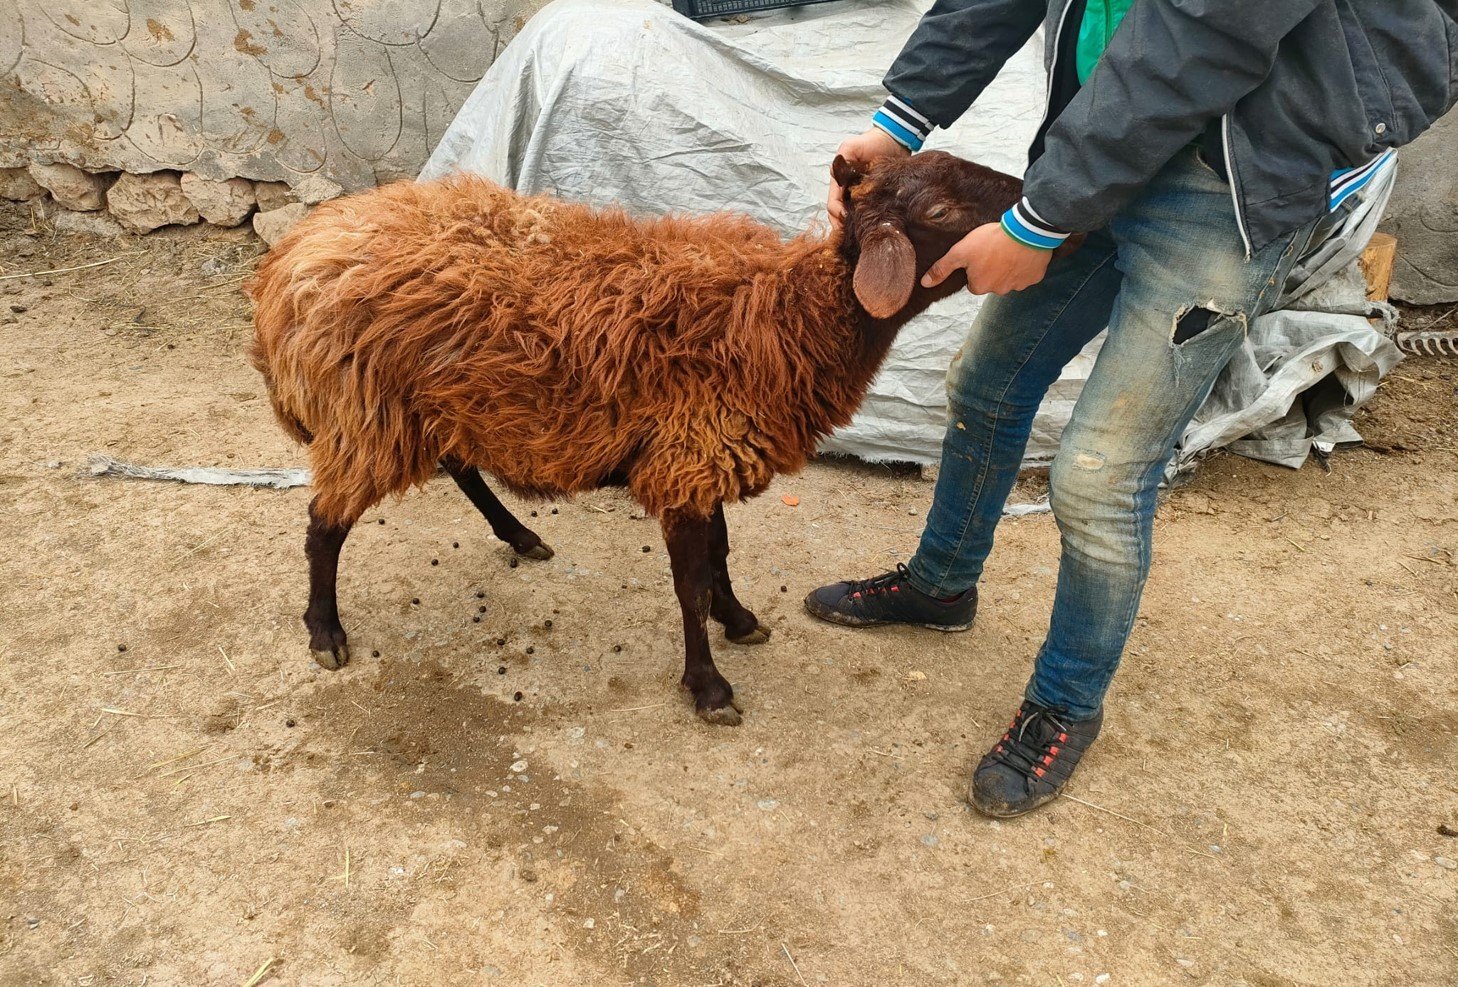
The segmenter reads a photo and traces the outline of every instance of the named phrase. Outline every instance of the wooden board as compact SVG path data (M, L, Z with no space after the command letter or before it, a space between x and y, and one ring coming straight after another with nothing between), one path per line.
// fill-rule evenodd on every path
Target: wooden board
M1392 235L1378 232L1374 234L1360 258L1360 265L1367 284L1367 296L1369 300L1387 301L1391 282L1397 246L1397 241Z

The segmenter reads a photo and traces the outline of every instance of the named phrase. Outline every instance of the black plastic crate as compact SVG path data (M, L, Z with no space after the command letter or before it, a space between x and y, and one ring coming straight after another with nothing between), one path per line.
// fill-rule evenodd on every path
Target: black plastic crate
M789 7L804 6L814 3L829 2L829 0L672 0L673 7L677 12L696 20L701 20L718 17L728 17Z

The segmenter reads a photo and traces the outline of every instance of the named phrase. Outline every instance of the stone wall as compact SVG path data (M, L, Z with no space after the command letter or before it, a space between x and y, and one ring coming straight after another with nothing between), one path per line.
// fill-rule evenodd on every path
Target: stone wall
M1382 228L1397 237L1399 249L1391 288L1392 297L1416 304L1433 304L1458 301L1458 110L1454 111L1410 146L1401 151L1399 179Z
M235 224L248 216L250 196L263 212L417 173L452 116L502 47L545 0L0 0L0 169L0 194L92 213L93 227L104 209L128 229L205 220ZM266 184L223 183L239 177Z

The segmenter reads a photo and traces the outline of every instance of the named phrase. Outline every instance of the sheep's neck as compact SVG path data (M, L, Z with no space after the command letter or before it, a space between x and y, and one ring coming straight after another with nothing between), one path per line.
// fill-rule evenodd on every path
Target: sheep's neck
M832 238L825 252L805 258L795 266L793 282L799 286L798 296L789 304L814 306L833 299L834 311L821 321L836 335L839 364L826 370L841 375L864 390L879 369L901 328L935 302L954 294L962 285L954 279L930 289L921 286L918 280L906 305L893 316L883 319L873 318L856 299L853 288L854 255Z
M824 417L824 431L844 423L856 410L901 328L933 303L954 293L961 286L953 281L928 290L917 284L906 306L891 318L877 319L869 315L855 297L852 285L854 257L834 236L822 248L804 256L792 266L782 304L786 313L782 325L817 326L825 336L807 350L815 366L812 401Z

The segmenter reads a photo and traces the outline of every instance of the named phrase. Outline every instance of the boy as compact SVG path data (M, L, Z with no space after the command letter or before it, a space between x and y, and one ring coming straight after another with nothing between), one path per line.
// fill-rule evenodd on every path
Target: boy
M1109 334L1062 438L1050 475L1051 502L1062 536L1062 555L1050 627L1013 724L976 767L969 791L971 805L991 817L1019 816L1057 797L1102 725L1103 701L1131 630L1148 571L1156 490L1179 438L1255 317L1271 309L1294 259L1328 233L1376 174L1394 165L1393 149L1412 140L1453 106L1458 76L1458 0L937 0L884 79L890 94L867 132L843 142L838 152L855 164L916 152L934 127L951 125L1041 24L1048 25L1049 107L1030 151L1024 198L997 223L977 228L934 265L924 279L929 286L964 268L972 292L990 295L949 375L949 422L934 499L918 550L909 563L881 576L817 588L805 601L810 614L847 626L907 624L951 631L968 630L975 616L978 580L1041 399L1064 365L1106 326ZM1072 234L1087 234L1079 250L1049 267L1051 252ZM842 191L832 183L828 206L834 222L843 217Z

